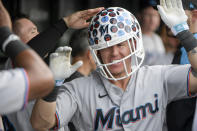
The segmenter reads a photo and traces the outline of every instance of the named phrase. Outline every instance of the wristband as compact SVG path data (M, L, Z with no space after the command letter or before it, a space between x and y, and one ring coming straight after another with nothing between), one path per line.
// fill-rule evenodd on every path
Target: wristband
M177 35L176 37L178 38L183 46L186 50L188 52L195 48L196 46L197 48L197 40L189 30L184 30L186 31L183 31L178 34Z
M29 49L29 47L20 41L18 40L16 41L12 41L9 43L8 44L5 49L5 53L9 56L12 58L10 59L13 59L20 53L25 50Z
M12 33L8 27L0 27L0 49L13 59L16 56L21 52L29 48L28 46L21 42L18 36L14 34L12 34Z
M181 23L172 27L171 29L172 33L176 36L177 34L185 30L189 30L189 26L188 26L187 22L182 22L184 23Z
M53 90L46 96L42 98L43 100L48 102L52 102L56 101L59 90L59 88L61 87L55 86Z
M55 80L55 87L52 92L43 98L43 100L47 101L48 102L52 102L56 101L59 89L62 84L63 84L64 80Z
M9 36L3 43L2 48L3 52L5 52L7 45L13 41L20 40L18 36L13 34L9 35Z

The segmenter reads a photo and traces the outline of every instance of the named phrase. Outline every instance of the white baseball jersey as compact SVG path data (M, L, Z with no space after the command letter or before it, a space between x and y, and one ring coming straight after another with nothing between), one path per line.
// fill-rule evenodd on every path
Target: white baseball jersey
M139 69L136 73L132 75L130 80L125 91L109 82L109 81L100 75L99 73L95 72L89 77L85 77L76 79L68 83L65 83L57 99L57 115L59 127L60 128L67 124L71 119L78 131L104 131L108 130L119 131L162 131L164 121L165 117L166 107L169 102L175 100L188 97L188 81L189 77L190 65L181 65L177 66L173 65L169 66L145 66Z
M15 112L7 114L6 115L14 127L16 131L35 131L32 127L30 121L30 119L33 107L34 107L35 100L31 100L33 101L28 102L28 105L27 103L25 109ZM12 61L10 58L6 61L5 65L5 69L12 69L13 67Z
M20 68L16 68L18 69L7 70L1 71L0 74L0 110L0 114L5 114L20 110L21 109L26 105L28 98L29 83L27 75L24 69Z

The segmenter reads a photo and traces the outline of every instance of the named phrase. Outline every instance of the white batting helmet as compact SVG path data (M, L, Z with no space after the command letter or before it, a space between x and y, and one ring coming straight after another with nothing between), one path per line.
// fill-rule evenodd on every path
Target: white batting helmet
M140 26L135 16L125 9L124 8L116 7L110 7L103 10L93 17L90 25L88 31L90 47L91 52L99 70L102 75L108 79L113 80L120 80L128 77L135 72L139 68L142 63L143 62L145 53L144 52L142 40L142 35ZM127 56L121 59L111 63L102 63L102 60L99 59L96 52L102 49L110 47L125 41L128 41L129 49L130 47L130 52L129 56ZM119 78L115 78L110 72L107 66L118 63L118 62L122 62L124 63L125 73L126 71L125 76L123 76ZM129 58L130 56L131 60L131 72L128 71L125 64L125 60Z

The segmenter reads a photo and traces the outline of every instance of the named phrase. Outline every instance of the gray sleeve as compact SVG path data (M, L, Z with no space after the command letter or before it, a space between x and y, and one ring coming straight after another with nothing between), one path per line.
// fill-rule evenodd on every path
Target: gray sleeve
M169 66L163 70L164 72L164 89L166 94L168 98L168 103L172 101L177 100L183 98L187 98L189 95L189 87L188 83L189 77L190 65L177 65L175 66Z
M27 103L28 99L29 84L28 77L24 69L11 69L13 70L9 70L0 72L0 110L0 114L5 114L20 110L21 109L23 109Z
M77 109L77 99L76 101L74 90L72 90L72 85L70 83L66 83L60 88L59 92L60 91L57 98L56 103L57 103L56 106L56 115L58 122L57 128L61 128L68 124L68 123L72 118Z

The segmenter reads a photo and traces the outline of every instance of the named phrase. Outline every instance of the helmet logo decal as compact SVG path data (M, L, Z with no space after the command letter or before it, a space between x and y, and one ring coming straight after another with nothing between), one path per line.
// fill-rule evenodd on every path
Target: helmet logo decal
M97 20L94 25L95 28L98 28L100 24Z
M122 22L118 22L117 24L120 29L124 28L124 24Z
M95 44L98 44L98 39L97 36L94 40Z
M106 16L107 14L107 12L103 12L102 11L101 16Z
M126 25L125 27L125 31L128 33L132 32L131 31L131 30L130 26Z
M110 21L111 24L116 24L117 23L117 19L113 18L111 18Z
M111 17L115 17L117 15L113 12L110 12L109 15Z
M111 40L111 36L108 34L107 33L104 37L105 41L107 41Z
M110 12L114 11L114 9L107 9L108 12Z
M90 26L90 31L93 31L93 25Z
M132 25L132 29L135 33L136 31L136 26L134 25Z
M119 29L115 26L111 26L111 30L110 28L111 32L116 33L118 30Z
M104 28L104 25L101 25L99 29L99 30L101 34L102 37L105 33L105 32L108 33L108 26L110 25L106 25Z
M93 31L93 36L96 37L97 35L97 30L95 28Z
M99 17L98 15L94 20L94 22L98 21Z
M102 17L101 21L104 23L108 21L109 20L108 16L103 16L105 17Z

